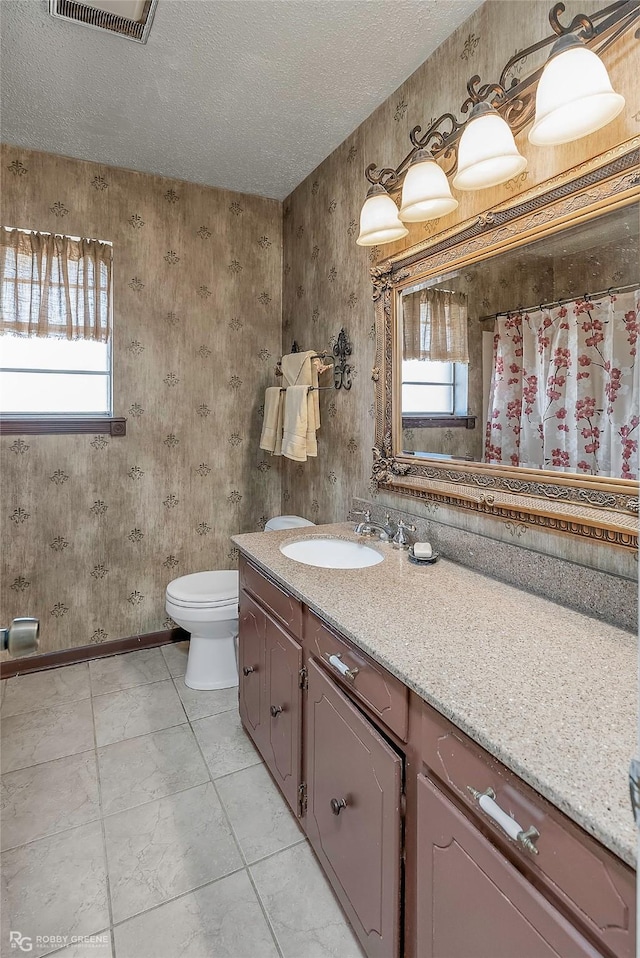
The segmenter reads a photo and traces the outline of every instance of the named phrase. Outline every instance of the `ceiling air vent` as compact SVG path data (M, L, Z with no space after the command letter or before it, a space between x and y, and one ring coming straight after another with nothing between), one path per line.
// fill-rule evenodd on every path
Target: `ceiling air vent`
M49 12L54 17L96 28L106 30L137 42L146 43L158 0L86 0L82 3L77 0L49 0Z

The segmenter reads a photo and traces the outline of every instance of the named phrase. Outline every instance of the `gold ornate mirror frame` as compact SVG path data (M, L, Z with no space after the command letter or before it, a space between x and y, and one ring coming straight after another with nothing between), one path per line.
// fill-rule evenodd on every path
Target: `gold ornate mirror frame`
M640 199L640 136L547 181L509 201L438 234L371 269L376 317L376 358L372 376L376 384L376 421L372 487L404 496L461 507L509 521L528 524L637 550L638 484L629 480L579 475L450 459L425 461L402 453L397 344L399 303L403 289L427 278L461 268L628 204Z

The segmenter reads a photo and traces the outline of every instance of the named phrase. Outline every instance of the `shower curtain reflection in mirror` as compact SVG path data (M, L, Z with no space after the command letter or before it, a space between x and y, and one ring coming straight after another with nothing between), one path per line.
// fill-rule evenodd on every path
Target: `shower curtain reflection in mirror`
M588 298L526 312L516 312L497 317L494 337L493 366L486 426L485 462L627 479L638 479L638 403L639 372L636 353L639 325L640 292L636 289L605 296L594 301Z

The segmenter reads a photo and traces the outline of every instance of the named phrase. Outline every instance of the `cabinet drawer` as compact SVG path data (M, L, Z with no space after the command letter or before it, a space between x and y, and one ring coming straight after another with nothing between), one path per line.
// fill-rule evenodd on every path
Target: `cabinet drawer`
M511 849L511 858L559 901L603 944L621 958L632 958L635 954L635 876L632 870L449 722L426 704L423 709L421 735L422 759L428 767L483 824L485 830ZM493 788L496 803L526 830L533 825L539 833L536 843L538 854L533 854L507 835L479 806L477 801L468 790L468 785L481 793Z
M408 689L400 682L362 652L334 633L315 615L307 610L305 614L305 636L310 651L330 670L332 675L344 683L349 690L366 704L377 717L403 741L407 741L408 725ZM328 662L328 656L339 656L342 661L352 672L358 670L354 679L343 678L338 670Z
M423 776L418 775L418 955L422 958L469 958L494 958L507 955L522 958L597 958L601 954L500 852L451 801Z
M302 606L299 600L289 595L244 559L241 559L239 567L240 587L253 595L270 611L273 616L286 625L290 632L296 636L300 636L302 632Z

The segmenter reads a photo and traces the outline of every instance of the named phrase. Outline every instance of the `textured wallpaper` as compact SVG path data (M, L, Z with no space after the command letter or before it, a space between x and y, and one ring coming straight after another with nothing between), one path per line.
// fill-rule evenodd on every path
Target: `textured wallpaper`
M281 352L282 205L278 202L15 148L2 148L2 225L82 235L114 242L114 415L127 417L127 437L81 435L1 437L2 625L18 614L41 617L41 652L102 642L170 627L164 608L164 590L170 579L193 571L236 567L236 554L228 538L234 532L256 530L280 508L280 468L258 449L264 387L273 381L273 367Z
M637 43L631 35L605 56L614 87L628 99L624 113L602 131L566 147L545 150L529 146L525 130L516 139L530 166L517 178L491 190L459 195L460 209L438 222L414 226L404 243L371 250L356 246L367 165L396 166L409 150L409 130L448 110L458 113L468 79L477 72L485 83L496 79L509 56L548 33L549 0L496 0L486 3L293 192L283 203L14 148L2 150L3 225L85 235L114 242L115 415L127 417L127 436L2 437L1 444L1 624L22 613L41 617L43 651L101 642L169 627L162 600L169 579L199 569L233 567L236 560L228 535L261 527L267 517L280 511L301 514L319 523L346 519L353 496L369 499L375 412L371 372L376 348L369 267L384 257L509 198L640 132L640 89L636 81ZM272 459L258 449L264 387L273 383L273 363L295 338L301 349L328 349L343 326L353 343L351 390L323 390L317 458L302 464ZM440 522L632 578L636 571L633 558L616 550L450 508L410 504ZM602 5L568 0L563 22ZM406 508L408 500L382 493L376 500L381 507Z
M640 133L640 88L637 82L637 41L630 34L604 56L614 88L627 98L624 113L601 131L567 146L543 149L530 146L526 129L515 138L521 153L529 159L528 169L501 186L472 193L457 193L459 208L452 214L427 224L415 224L402 242L372 249L358 247L359 217L367 186L363 171L371 163L395 168L410 149L409 131L419 123L424 130L442 112L460 113L468 79L478 73L484 82L496 81L505 63L515 52L550 34L547 0L494 0L484 4L390 97L284 201L284 233L283 334L285 346L293 337L305 347L324 346L343 324L353 342L353 360L357 375L350 393L323 396L318 458L303 474L291 463L284 464L283 493L286 509L323 522L345 519L353 496L371 498L370 480L374 437L374 387L370 377L375 356L374 315L369 269L372 264L485 210ZM459 510L411 501L412 512L437 513L438 520L528 547L627 574L636 573L630 557L613 550ZM567 25L578 12L594 12L602 4L569 2L561 21ZM409 508L409 501L398 496L380 494L377 501L397 509ZM514 72L514 77L541 64L546 53L536 61L531 57Z

